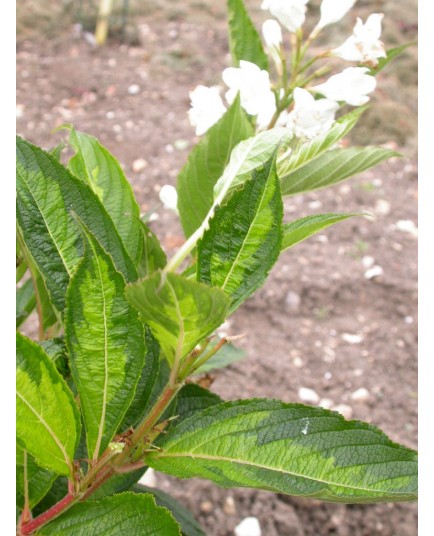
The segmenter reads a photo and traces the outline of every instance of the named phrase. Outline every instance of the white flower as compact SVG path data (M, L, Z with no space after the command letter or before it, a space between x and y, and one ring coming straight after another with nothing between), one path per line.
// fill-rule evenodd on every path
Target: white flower
M313 96L306 90L301 88L295 88L294 93L294 99L295 105L293 110L289 115L288 120L286 125L293 133L297 138L312 139L318 137L326 133L330 128L334 121L336 112L339 108L339 104L333 100L325 99L315 100Z
M196 129L196 135L202 135L221 118L221 116L225 113L226 109L220 96L220 89L216 87L207 87L200 85L189 93L191 101L191 108L188 112L190 122Z
M281 75L283 69L281 55L282 33L281 28L279 24L276 20L272 19L267 19L263 24L262 28L262 32L267 50L271 56L276 66L276 69L279 75Z
M386 52L383 44L380 40L381 32L381 22L384 15L375 13L369 16L365 25L359 17L353 31L353 35L348 38L341 46L333 50L332 54L345 60L365 63L373 67L378 66L378 58L386 57Z
M321 29L330 24L337 22L344 17L347 12L352 8L356 1L357 0L323 0L321 6L321 15L320 20L317 26L317 30Z
M177 212L177 203L178 197L176 189L170 185L164 185L161 189L159 193L160 200L163 204L164 208Z
M257 123L260 128L267 126L271 120L276 110L275 97L272 91L268 72L259 68L256 64L241 59L239 68L228 68L223 71L222 76L223 80L229 88L225 95L227 100L231 105L239 91L242 106L249 115L257 116Z
M363 105L369 101L367 94L371 93L376 88L376 81L374 77L367 74L370 69L362 67L350 67L340 73L329 78L325 83L312 87L311 89L323 95L329 99L337 101L344 101L349 104L355 106Z
M262 9L269 10L271 14L279 20L279 22L291 32L296 32L296 30L302 26L305 20L306 5L309 0L264 0L261 6Z

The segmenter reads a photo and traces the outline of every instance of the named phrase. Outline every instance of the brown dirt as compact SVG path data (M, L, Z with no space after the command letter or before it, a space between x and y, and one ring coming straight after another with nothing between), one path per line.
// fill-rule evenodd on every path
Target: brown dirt
M416 113L415 54L412 50L379 78L379 88L368 118L353 138L363 143L382 143L401 148L407 157L394 160L337 187L285 200L286 221L315 212L366 210L376 215L375 221L360 218L347 221L283 253L265 286L232 317L226 331L231 335L246 334L239 344L248 351L247 359L215 374L214 388L223 398L271 397L297 402L299 387L313 388L321 398L352 407L353 417L379 425L394 440L416 448L417 408L417 241L415 236L396 227L399 220L417 221ZM221 71L228 63L223 2L193 1L180 3L167 0L133 6L136 13L128 29L135 47L112 40L105 48L94 49L81 37L74 37L69 20L41 9L46 2L35 3L44 16L29 18L29 0L18 0L17 102L19 106L18 133L44 147L54 146L64 134L50 132L56 127L66 122L97 137L119 158L132 182L143 212L158 205L158 191L164 183L176 184L176 177L196 139L185 115L189 105L188 91L198 84L219 84ZM201 480L180 481L158 474L158 484L194 511L209 536L227 536L246 515L258 516L264 536L322 536L334 534L341 536L416 536L416 504L391 504L354 506L334 505L249 490L223 490ZM415 38L416 2L359 1L360 15L380 10L386 13L384 40L392 46ZM159 209L159 219L152 224L169 255L183 242L180 228L174 216ZM366 280L362 259L371 256L384 270L382 277ZM350 395L362 387L370 392L365 400L355 402ZM146 159L146 168L134 174L132 164L138 158ZM264 20L256 1L251 3L256 20ZM131 84L139 84L139 95L128 94ZM352 344L344 334L359 335L359 342Z

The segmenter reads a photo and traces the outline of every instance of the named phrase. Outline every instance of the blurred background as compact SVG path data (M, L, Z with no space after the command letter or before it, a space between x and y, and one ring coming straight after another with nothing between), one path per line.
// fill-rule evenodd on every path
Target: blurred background
M211 375L212 389L225 398L270 397L333 408L351 418L375 423L393 439L415 449L417 442L417 51L414 45L378 76L378 85L369 109L351 135L351 144L380 144L400 151L404 155L333 188L285 199L285 221L315 213L338 211L368 211L376 218L348 220L283 253L263 288L242 306L223 327L226 335L245 335L237 344L246 350L247 358ZM197 138L188 120L189 93L197 84L221 85L221 71L229 65L225 2L212 0L114 0L107 43L97 47L94 37L98 0L17 0L17 132L31 141L49 149L67 136L54 128L66 123L99 138L121 162L144 212L156 210L151 225L170 257L184 241L176 216L159 207L158 191L165 184L176 184L176 178ZM180 481L155 473L155 485L172 494L193 511L209 536L232 536L234 528L246 516L257 516L264 536L416 536L416 504L336 505L247 489L225 490L201 480ZM382 39L388 49L417 38L417 0L359 0L343 21L326 29L315 47L338 46L349 36L358 16L365 20L371 12L384 12ZM250 0L245 2L258 29L267 16L260 8L261 0ZM310 0L307 25L313 26L318 18L320 1ZM31 318L24 328L29 335L34 329Z

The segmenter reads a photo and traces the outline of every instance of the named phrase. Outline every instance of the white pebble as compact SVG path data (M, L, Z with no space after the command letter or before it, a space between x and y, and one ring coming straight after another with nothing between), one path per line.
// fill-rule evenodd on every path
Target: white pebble
M23 117L24 111L24 105L22 104L17 104L16 107L16 117L17 119Z
M364 389L363 387L358 389L351 394L351 399L358 402L365 402L369 399L370 395L369 391L365 388Z
M325 409L330 409L332 408L334 404L333 400L325 398L319 401L319 406Z
M412 324L413 322L414 321L412 316L407 316L404 318L404 322L407 324Z
M384 273L384 271L382 267L378 265L374 265L373 267L365 271L364 275L365 279L369 280L378 277L382 276Z
M140 90L140 86L137 84L133 84L128 87L128 93L133 96L139 94Z
M172 210L176 212L177 210L177 201L178 197L176 188L171 185L164 185L159 192L159 196L160 200L163 204L165 209Z
M301 358L299 357L295 357L293 360L293 362L294 366L298 368L302 368L303 366L303 362Z
M296 292L290 291L289 291L286 296L285 301L286 304L289 309L293 310L297 310L300 306L301 300L300 296Z
M139 483L145 486L152 487L152 488L157 486L157 481L156 477L155 472L152 468L149 468L144 475L140 478Z
M374 257L367 255L363 257L361 261L364 268L367 269L371 268L375 263L375 261Z
M383 215L385 216L389 214L391 210L391 204L387 200L379 199L377 201L374 209L376 214Z
M415 237L419 236L418 235L418 230L414 222L410 220L399 220L395 225L398 230L408 233Z
M351 419L353 415L353 409L348 405L344 404L340 404L333 407L332 406L333 411L335 411L339 413L346 419Z
M301 401L308 403L317 404L318 404L320 399L319 395L313 390L308 388L302 387L298 390L298 395Z
M357 334L343 333L341 336L342 339L346 342L350 344L359 344L363 341L363 337Z
M308 205L309 209L314 210L321 208L322 204L322 202L318 200L315 200L308 203Z
M148 166L148 162L144 159L142 158L141 158L134 160L134 162L132 164L132 168L133 172L138 173L142 171Z
M254 517L248 517L243 519L240 524L236 526L234 530L235 536L261 536L262 533L258 519Z

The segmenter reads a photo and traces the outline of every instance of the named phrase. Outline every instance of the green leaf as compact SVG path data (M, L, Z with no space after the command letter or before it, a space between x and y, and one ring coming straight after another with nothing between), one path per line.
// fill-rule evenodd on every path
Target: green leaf
M356 421L347 421L339 414L325 409L262 399L256 399L224 403L210 408L173 427L160 445L161 451L150 453L145 460L153 468L181 478L199 477L208 479L224 487L238 486L263 489L286 494L307 496L334 502L349 503L414 500L417 494L417 456L414 451L394 443L376 427Z
M386 58L380 58L378 61L378 66L370 69L370 74L374 76L384 69L392 60L403 53L409 47L417 44L417 41L413 41L388 50L386 53Z
M64 378L70 375L70 371L69 367L67 350L64 338L62 337L58 337L50 339L41 342L40 344L50 359Z
M160 348L158 343L147 326L145 326L145 344L146 350L144 363L138 383L136 388L134 397L122 422L119 430L123 431L137 424L145 415L151 398L154 387L158 380L159 375L160 361L159 356L160 352Z
M17 235L16 244L16 283L17 283L22 279L24 275L27 271L28 267L23 254L20 242Z
M176 405L174 409L174 415L179 416L174 423L177 424L182 420L184 420L197 413L209 407L223 402L223 400L216 394L209 391L194 383L189 383L180 390L176 398Z
M68 475L73 473L72 461L80 434L80 420L79 413L72 394L62 377L41 347L17 332L16 348L17 353L17 436L20 446L28 451L40 466L51 470L59 474Z
M226 167L223 174L214 186L214 198L220 204L229 193L244 183L251 175L253 171L267 162L275 153L277 148L290 140L291 136L287 128L273 128L273 129L262 132L253 137L239 143L232 152L229 163Z
M64 498L68 493L68 481L66 477L61 476L55 479L53 484L49 490L43 498L35 507L32 512L35 517L41 514L50 508L55 504Z
M17 328L23 323L36 307L36 299L32 279L26 280L21 287L17 289L16 296L16 326Z
M138 272L139 278L145 277L160 269L164 268L167 263L167 259L166 255L162 249L159 241L155 234L141 221L142 229L142 239L143 241L141 257L138 266Z
M322 230L339 222L355 216L361 216L364 214L356 213L327 213L323 214L312 215L298 219L292 222L283 225L282 251L283 251L306 239Z
M152 276L126 287L126 296L129 302L138 310L143 321L149 325L155 337L159 342L163 351L171 364L177 363L193 349L195 345L216 329L225 320L229 305L229 300L225 294L218 289L210 288L194 281L190 281L176 274L157 272Z
M172 497L159 489L147 487L137 483L132 489L135 493L141 493L152 494L154 497L157 505L166 508L170 511L181 528L182 536L206 536L199 524L193 516L193 514Z
M36 307L42 335L52 326L58 322L57 315L53 307L44 282L38 269L34 261L19 232L16 237L19 244L20 253L23 257L26 267L29 268L30 278L25 284L25 289L21 290L17 292L17 316L17 328ZM21 317L18 321L18 312L19 308ZM25 304L26 297L28 301Z
M130 281L136 280L137 275L134 265L125 250L113 223L99 200L86 184L75 177L51 155L21 138L17 138L17 219L24 240L44 280L54 306L60 311L64 310L66 289L71 275L82 257L83 247L82 238L71 213L76 213L112 257L116 268Z
M17 447L16 485L16 504L19 509L24 508L25 486L27 486L28 491L29 505L30 509L40 502L47 493L57 476L55 473L39 467L32 456L18 446Z
M189 236L200 226L207 215L214 201L214 188L215 184L222 174L228 162L233 148L241 141L253 135L253 129L244 111L241 107L239 96L219 121L208 130L206 134L190 153L187 163L180 172L177 185L178 197L178 208L185 235Z
M281 177L282 183L282 195L293 195L304 192L326 187L341 181L375 166L381 162L390 158L400 156L399 154L391 150L379 147L354 147L346 149L339 149L326 152L319 157L300 168L296 171Z
M134 396L135 389L142 371L145 349L143 327L134 311L124 297L125 282L123 276L116 271L111 258L102 248L92 235L83 227L87 240L84 258L73 275L67 293L67 306L65 314L65 337L70 358L71 372L79 394L87 436L87 448L90 458L95 459L105 450L122 420Z
M229 35L229 41L230 49L234 65L238 67L240 61L243 60L254 63L264 70L268 70L268 58L264 51L259 34L252 22L249 16L242 0L227 0L228 13Z
M134 197L133 191L117 159L94 137L71 128L69 141L76 154L69 160L68 167L75 176L85 181L100 199L112 220L121 238L129 256L137 266L142 254L142 233L139 207Z
M167 509L157 506L154 499L151 495L137 494L126 492L96 501L87 501L75 505L57 519L38 531L39 536L82 536L91 534L97 536L179 536L181 530Z
M231 311L235 310L241 303L263 284L271 268L277 260L281 249L283 208L279 180L276 171L274 154L263 167L253 172L252 178L240 190L235 192L225 205L217 208L214 216L211 220L209 226L198 246L197 276L198 280L220 288L232 297Z
M195 375L209 372L216 369L223 368L246 357L246 351L235 346L231 343L225 343L218 352L197 369L194 372ZM210 351L222 340L217 338L216 340L212 340L207 347L207 351Z
M369 106L359 106L336 121L327 133L320 137L314 139L293 150L288 157L278 159L277 164L277 169L279 177L284 177L297 170L316 158L332 147L349 133L357 123L363 113L367 110Z

